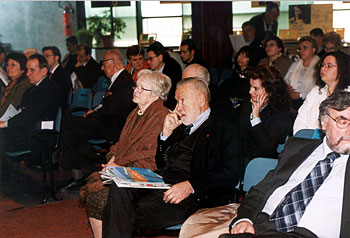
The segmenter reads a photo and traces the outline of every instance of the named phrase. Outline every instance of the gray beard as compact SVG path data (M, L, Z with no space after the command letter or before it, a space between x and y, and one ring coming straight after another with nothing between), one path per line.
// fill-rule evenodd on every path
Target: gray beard
M339 146L340 142L344 140L344 137L339 138L339 139L336 143L332 144L329 143L328 135L326 133L327 139L327 144L332 150L333 151L337 153L342 154L350 155L350 143L341 147Z

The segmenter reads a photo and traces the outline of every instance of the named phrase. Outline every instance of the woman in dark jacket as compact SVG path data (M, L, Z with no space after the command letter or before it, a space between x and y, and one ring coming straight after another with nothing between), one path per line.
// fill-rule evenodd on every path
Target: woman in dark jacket
M292 133L293 124L290 113L291 100L288 91L288 87L278 70L271 66L263 66L251 71L249 75L250 81L250 89L249 93L251 97L250 102L248 99L242 106L239 121L239 127L242 145L243 154L246 164L252 159L256 157L277 157L277 152L276 150L279 144L283 144L287 136Z

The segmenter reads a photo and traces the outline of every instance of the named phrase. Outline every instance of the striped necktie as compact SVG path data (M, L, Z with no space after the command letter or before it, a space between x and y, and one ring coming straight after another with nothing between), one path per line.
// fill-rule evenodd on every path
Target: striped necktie
M301 218L307 206L310 202L318 189L331 172L334 160L340 157L340 154L332 152L327 155L325 159L319 161L303 181L289 192L288 192L284 198L276 208L274 212L270 215L270 220L275 222L277 231L285 232L289 232L294 230Z

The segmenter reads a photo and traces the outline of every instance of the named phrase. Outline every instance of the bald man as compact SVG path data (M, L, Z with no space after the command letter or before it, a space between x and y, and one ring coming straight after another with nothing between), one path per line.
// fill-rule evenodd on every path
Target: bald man
M106 53L101 63L106 76L111 79L111 83L100 105L93 109L88 111L83 117L72 116L68 116L63 120L62 153L62 167L65 169L72 169L73 176L66 186L60 189L66 190L83 185L83 176L81 168L85 158L79 154L79 148L87 144L89 139L103 139L114 142L119 140L120 133L123 127L128 114L137 106L132 102L133 92L132 86L134 82L129 74L124 68L123 61L123 57L119 50L113 49Z
M234 117L235 113L232 103L228 96L225 95L220 93L217 87L217 86L210 84L210 75L208 71L204 66L197 64L192 64L188 66L187 66L184 71L182 77L182 79L193 77L202 80L209 88L211 96L210 106L213 114L220 114L224 115L228 117Z

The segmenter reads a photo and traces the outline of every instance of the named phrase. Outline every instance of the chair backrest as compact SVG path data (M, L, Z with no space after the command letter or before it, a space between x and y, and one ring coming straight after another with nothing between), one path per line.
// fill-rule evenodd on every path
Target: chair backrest
M62 111L61 107L59 107L57 113L55 123L55 129L58 133L59 132L61 127Z
M267 158L257 157L259 158L255 158L249 162L245 170L245 172L243 184L243 190L248 192L250 188L260 182L266 175L269 171L273 169L277 166L278 160L276 159L271 158Z
M95 84L93 89L95 93L96 92L106 92L110 84L110 79L107 78L103 76L102 76L98 78Z
M105 95L105 92L101 92L103 91L100 92L96 92L93 98L92 107L93 108L100 104L102 100Z
M302 129L297 132L296 133L294 136L295 137L301 138L312 139L314 133L314 129Z
M216 84L218 83L219 79L219 74L217 69L215 68L209 68L210 77L211 79L211 83L215 85Z
M218 83L218 87L219 86L223 83L224 80L225 82L225 79L230 78L232 78L233 70L229 69L226 69L222 71L220 75L220 79Z
M72 104L70 105L70 109L76 108L78 107L83 108L90 109L92 104L92 90L87 88L80 88L76 90L73 95Z

